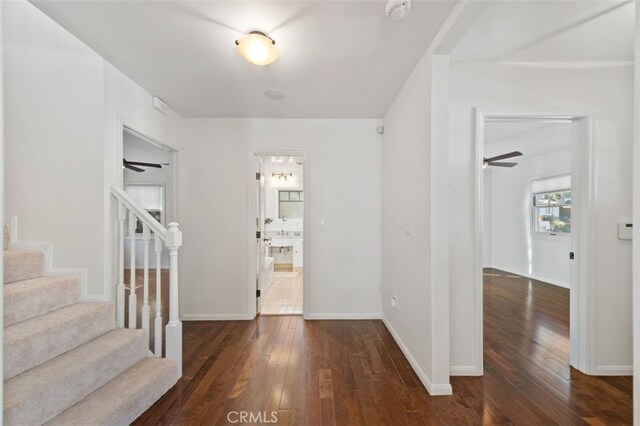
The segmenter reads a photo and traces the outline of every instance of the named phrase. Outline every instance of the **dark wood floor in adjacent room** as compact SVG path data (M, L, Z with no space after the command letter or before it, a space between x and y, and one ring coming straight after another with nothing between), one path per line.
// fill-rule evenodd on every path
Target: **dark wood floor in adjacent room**
M632 377L594 377L583 375L568 366L569 290L488 269L485 273L484 309L485 317L485 373L483 377L452 377L454 396L430 397L381 321L304 321L299 316L261 317L253 321L184 322L184 377L160 400L137 420L135 424L215 425L228 424L227 414L232 411L249 411L255 414L277 412L278 425L368 425L533 424L632 424Z

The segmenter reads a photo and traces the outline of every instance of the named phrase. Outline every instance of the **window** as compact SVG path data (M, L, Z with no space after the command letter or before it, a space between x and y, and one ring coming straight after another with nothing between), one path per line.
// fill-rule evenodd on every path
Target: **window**
M160 223L164 225L164 189L163 185L149 184L136 184L132 185L125 185L125 190L134 200L138 204ZM138 220L136 231L137 235L142 233L142 223Z
M534 233L544 233L552 235L561 234L570 234L571 230L571 189L559 190L546 192L542 192L533 194L533 211Z
M279 208L278 214L280 218L287 219L303 219L303 191L294 191L282 190L278 192Z

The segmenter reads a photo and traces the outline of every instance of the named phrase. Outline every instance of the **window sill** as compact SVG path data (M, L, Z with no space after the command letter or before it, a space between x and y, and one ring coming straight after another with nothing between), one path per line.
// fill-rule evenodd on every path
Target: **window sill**
M555 235L543 233L538 233L536 234L532 234L532 239L537 240L547 241L562 242L570 242L571 240L571 234L567 235L555 234Z

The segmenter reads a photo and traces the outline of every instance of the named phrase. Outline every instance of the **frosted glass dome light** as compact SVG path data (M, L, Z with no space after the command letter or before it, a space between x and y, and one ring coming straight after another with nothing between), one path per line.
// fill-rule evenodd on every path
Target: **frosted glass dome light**
M278 52L275 45L275 41L260 31L252 31L252 32L245 34L235 41L237 51L249 62L259 66L267 65L275 61L278 57Z

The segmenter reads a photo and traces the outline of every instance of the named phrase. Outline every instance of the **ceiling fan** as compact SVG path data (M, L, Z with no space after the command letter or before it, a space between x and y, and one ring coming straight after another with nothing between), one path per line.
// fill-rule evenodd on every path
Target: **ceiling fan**
M142 168L140 167L162 168L162 165L157 163L151 163L141 162L129 161L123 158L123 167L130 170L140 173L146 171L146 170Z
M505 167L514 167L519 163L511 162L498 162L498 161L524 155L518 151L512 151L514 152L507 153L489 158L483 158L483 169L490 166Z

